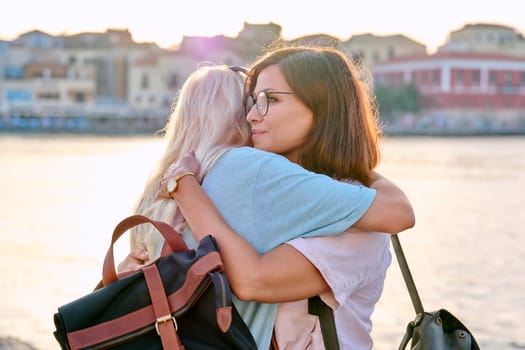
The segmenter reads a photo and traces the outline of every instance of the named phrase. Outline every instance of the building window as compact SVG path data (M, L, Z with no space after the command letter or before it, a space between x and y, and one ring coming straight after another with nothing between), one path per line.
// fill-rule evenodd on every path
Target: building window
M432 73L432 83L435 87L436 86L440 85L441 81L440 82L441 78L440 71L438 70L434 70Z
M513 38L506 33L499 36L499 45L507 45L511 43Z
M149 76L147 74L143 74L141 80L141 88L145 90L146 89L148 89L150 84L149 80Z
M497 84L497 73L494 71L490 71L489 74L489 85L492 86L496 86Z
M473 70L472 73L472 86L480 86L480 70Z
M166 97L165 96L162 100L162 107L164 107L168 108L172 106L172 100L170 98Z
M57 92L42 92L38 93L38 99L45 100L58 100L59 98L59 93Z
M76 102L84 102L86 101L86 97L85 93L81 92L75 92L77 93L73 93L73 101Z
M458 86L463 86L464 82L464 71L462 70L456 70L455 73L455 84Z
M512 85L512 80L513 76L511 72L505 72L504 75L504 86L507 87L511 87Z
M424 86L425 86L429 85L428 80L428 71L422 71L421 74L421 85Z
M12 102L19 101L30 102L32 98L32 95L30 91L24 90L19 90L15 89L13 90L8 90L6 91L6 95L7 101Z
M178 78L176 74L174 73L169 75L167 85L168 89L173 89L177 88L178 84Z
M395 57L395 51L393 47L389 47L388 50L388 58L391 59Z
M24 77L24 71L23 67L7 66L4 69L3 76L7 79L23 79Z
M374 63L378 63L380 59L380 55L379 52L375 51L373 53L373 61Z
M482 42L483 38L481 33L477 32L476 34L475 32L475 38L476 42Z

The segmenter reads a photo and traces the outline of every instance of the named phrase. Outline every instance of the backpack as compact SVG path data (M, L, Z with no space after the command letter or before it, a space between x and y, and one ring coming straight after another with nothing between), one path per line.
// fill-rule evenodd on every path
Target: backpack
M106 255L103 268L103 279L92 293L59 307L54 316L55 330L54 335L62 349L194 349L204 350L223 349L256 350L256 344L249 329L232 303L232 296L228 281L223 271L223 265L217 245L212 236L206 236L195 249L189 250L179 234L169 224L139 215L133 215L122 220L114 230L111 243ZM113 253L113 245L122 234L131 228L144 223L152 224L163 236L171 251L140 270L120 279L116 276Z

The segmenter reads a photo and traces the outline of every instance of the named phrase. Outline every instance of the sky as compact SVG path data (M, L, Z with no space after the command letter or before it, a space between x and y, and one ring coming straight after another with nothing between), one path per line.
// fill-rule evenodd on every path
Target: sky
M178 44L184 36L208 36L223 35L235 38L243 27L245 22L254 24L275 23L282 27L281 36L286 39L292 39L304 35L323 33L345 40L356 34L371 33L377 35L402 34L427 46L427 51L432 52L445 42L450 31L459 29L466 24L483 23L506 25L525 35L525 0L499 0L495 1L455 0L428 1L422 0L364 0L360 1L344 0L264 0L260 1L232 0L92 0L88 1L38 0L4 0L0 12L0 40L12 40L26 32L37 29L52 35L73 34L84 32L104 32L107 28L128 29L136 42L155 42L165 48Z

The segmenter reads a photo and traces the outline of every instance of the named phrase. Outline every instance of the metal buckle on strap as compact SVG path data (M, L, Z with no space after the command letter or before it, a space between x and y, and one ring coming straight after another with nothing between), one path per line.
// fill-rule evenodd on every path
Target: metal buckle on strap
M155 325L156 330L158 335L160 336L159 325L159 324L163 324L169 322L170 320L173 321L176 332L178 330L178 326L175 317L174 317L170 314L168 314L168 315L157 318Z

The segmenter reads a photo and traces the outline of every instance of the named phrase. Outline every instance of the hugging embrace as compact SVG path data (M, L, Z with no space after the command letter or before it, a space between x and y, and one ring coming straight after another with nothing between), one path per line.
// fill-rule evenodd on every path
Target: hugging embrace
M182 88L165 129L165 148L136 205L133 213L173 224L190 248L206 235L212 234L219 246L226 273L235 297L234 304L253 335L259 349L325 349L318 317L308 313L308 298L318 296L332 309L340 349L372 349L371 315L382 292L387 269L391 261L390 235L413 227L415 220L411 204L401 189L375 171L380 159L380 133L374 99L356 66L341 52L331 48L286 47L267 52L247 71L222 65L200 67L190 75ZM137 270L160 256L164 240L153 228L141 226L131 232L131 252L119 266L119 273Z

